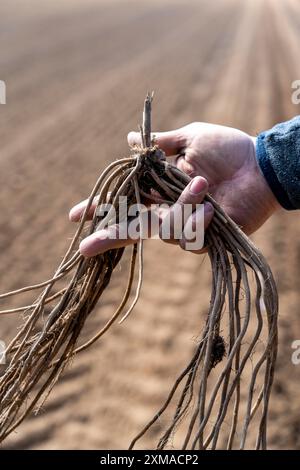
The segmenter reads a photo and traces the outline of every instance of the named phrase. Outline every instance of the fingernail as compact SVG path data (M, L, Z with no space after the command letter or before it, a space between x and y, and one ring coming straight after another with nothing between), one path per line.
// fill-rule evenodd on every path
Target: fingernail
M190 193L192 193L194 195L198 195L207 189L207 182L203 177L197 176L192 181L190 187Z
M71 222L76 220L76 215L75 208L72 208L69 212L69 219Z
M69 219L72 221L77 221L82 210L85 204L82 202L80 203L79 203L72 208L69 213Z
M79 218L80 210L78 210L72 209L69 213L69 220L72 222L77 222Z

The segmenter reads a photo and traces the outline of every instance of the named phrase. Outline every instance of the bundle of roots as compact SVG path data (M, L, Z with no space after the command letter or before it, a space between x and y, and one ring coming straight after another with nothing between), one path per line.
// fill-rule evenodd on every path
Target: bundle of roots
M210 305L193 357L176 381L163 406L132 442L130 448L153 426L166 424L157 446L160 450L166 448L177 436L181 436L175 447L186 449L246 448L250 424L256 423L251 435L251 446L260 449L266 448L267 440L266 436L268 409L277 351L277 323L278 303L276 287L270 268L262 255L247 237L208 194L206 198L214 207L214 217L204 237L212 269L212 285ZM91 258L83 258L78 249L78 243L87 226L87 215L96 196L99 205L110 202L118 215L120 196L126 196L131 203L140 203L142 199L155 200L155 194L159 193L161 200L171 205L190 181L188 176L166 161L164 154L151 139L151 96L147 94L141 131L143 146L133 148L130 157L114 161L102 173L92 191L77 231L61 263L52 278L44 282L2 295L1 299L28 291L41 290L32 305L1 311L2 315L15 312L24 313L25 322L7 348L8 363L0 379L0 440L5 439L37 406L43 403L70 360L78 353L91 346L117 321L128 316L139 298L143 271L143 239L138 239L131 249L128 283L120 305L100 331L86 343L78 348L78 340L86 321L109 284L114 270L123 256L125 248L117 248ZM101 217L96 210L87 232L91 233L111 224L111 213ZM126 306L131 298L137 262L138 266L137 287L131 306ZM64 277L67 281L65 287L54 293L54 288Z

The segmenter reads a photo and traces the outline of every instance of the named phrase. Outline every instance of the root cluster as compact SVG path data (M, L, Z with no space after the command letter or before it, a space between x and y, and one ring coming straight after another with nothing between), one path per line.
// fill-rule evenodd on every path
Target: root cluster
M153 426L164 423L164 431L156 446L162 450L172 443L180 427L180 443L175 444L185 449L246 448L250 425L255 421L256 449L265 449L267 444L266 436L268 409L277 351L277 319L278 305L277 292L272 273L263 256L247 237L211 197L207 196L216 211L206 235L206 243L212 271L211 297L206 320L194 354L190 362L178 378L164 404L152 419L131 443L130 448ZM87 215L93 201L98 197L98 206L107 202L111 203L118 214L119 208L119 196L126 196L131 203L140 203L145 197L156 202L153 190L169 205L175 201L191 179L165 160L163 153L150 138L150 115L152 98L148 95L145 102L143 130L143 147L134 149L131 156L112 162L100 176L92 192L78 228L68 250L53 277L45 282L1 295L1 299L27 291L40 291L36 300L30 305L0 312L4 315L16 312L23 313L25 322L7 348L8 365L0 378L0 440L5 439L36 406L43 403L70 360L78 353L91 346L119 320L128 316L138 299L142 282L143 252L143 240L138 240L131 248L131 253L127 286L119 306L102 329L84 345L78 347L78 339L86 321L109 284L114 270L123 256L125 248L117 248L89 259L83 258L78 249L78 243L87 225ZM96 211L88 233L110 225L111 213L100 217ZM137 288L133 300L128 307L136 271L138 276ZM54 294L56 284L65 278L66 286ZM247 381L243 376L248 369ZM46 310L50 304L51 311Z

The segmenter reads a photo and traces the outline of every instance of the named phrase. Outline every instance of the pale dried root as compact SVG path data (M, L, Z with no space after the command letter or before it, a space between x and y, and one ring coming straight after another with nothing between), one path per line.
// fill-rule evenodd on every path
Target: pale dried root
M132 442L130 448L161 418L173 405L174 413L156 447L163 449L171 443L179 426L185 428L180 446L185 449L245 448L250 424L256 419L257 438L255 448L266 449L267 414L277 352L277 326L278 304L276 287L270 268L261 254L248 238L211 197L207 196L207 200L214 206L215 214L206 235L206 244L212 267L212 291L206 323L192 360L179 377L162 407ZM99 332L81 347L76 346L86 320L108 286L113 272L123 255L125 248L115 249L89 259L83 259L78 250L78 243L84 232L88 212L93 201L98 195L98 206L110 200L118 214L118 196L127 196L132 203L139 203L142 197L156 199L151 190L156 190L163 201L172 204L191 179L166 161L162 152L151 140L151 98L148 94L145 104L142 134L143 148L135 148L132 156L112 163L101 175L90 195L88 203L76 233L60 265L52 278L39 284L1 295L1 299L27 291L43 289L31 305L4 310L0 314L21 313L25 314L25 323L7 348L9 363L0 380L0 440L5 439L26 417L37 406L44 402L70 359L93 344L123 315L122 321L130 314L139 297L143 274L143 247L141 239L133 247L130 264L128 283L119 307ZM88 234L110 223L111 213L101 219L96 210ZM138 261L138 285L133 301L125 311L132 290L136 261ZM245 387L242 374L252 360L251 374ZM66 278L66 286L54 294L56 283ZM248 280L251 271L255 280L255 293ZM52 310L47 314L45 307L52 304ZM258 344L263 346L260 352L255 352ZM254 317L257 325L253 330ZM213 375L214 367L218 373Z

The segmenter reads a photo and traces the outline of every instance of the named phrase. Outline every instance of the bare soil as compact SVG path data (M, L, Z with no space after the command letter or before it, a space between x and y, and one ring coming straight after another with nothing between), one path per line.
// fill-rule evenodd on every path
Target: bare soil
M5 0L0 7L0 79L7 83L7 104L0 107L0 244L1 292L47 279L60 261L74 228L68 221L68 210L74 203L86 197L98 174L111 160L127 154L126 134L138 126L143 98L148 89L155 89L154 128L165 131L198 120L238 127L254 135L280 121L288 119L299 113L299 108L291 103L291 82L300 78L299 54L300 6L298 0L219 0L213 1L139 0L81 0L71 1ZM26 421L4 444L3 448L47 449L126 448L129 442L161 405L177 375L190 357L207 311L210 292L210 269L208 260L154 240L146 243L145 280L141 298L128 322L114 328L111 333L74 361L56 387L40 413ZM271 448L300 448L300 368L291 363L291 341L300 338L300 225L297 214L280 211L253 238L265 254L275 273L280 293L280 348L270 416L269 443ZM122 263L114 282L87 324L86 338L101 326L119 299L126 276L126 264ZM19 320L9 317L0 319L0 338L8 342ZM157 430L143 441L143 447L154 447L157 436ZM29 298L19 298L20 305Z

